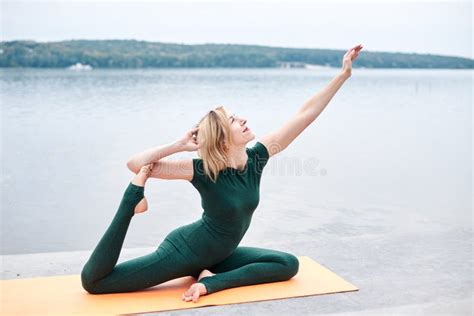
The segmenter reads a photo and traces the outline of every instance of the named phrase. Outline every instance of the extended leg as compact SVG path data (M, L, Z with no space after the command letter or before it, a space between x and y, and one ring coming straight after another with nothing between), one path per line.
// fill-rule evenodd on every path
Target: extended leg
M299 266L299 262L297 257L289 253L280 251L262 248L240 246L229 257L209 269L216 275L204 277L198 282L205 285L208 294L229 288L280 281L288 280L298 273Z

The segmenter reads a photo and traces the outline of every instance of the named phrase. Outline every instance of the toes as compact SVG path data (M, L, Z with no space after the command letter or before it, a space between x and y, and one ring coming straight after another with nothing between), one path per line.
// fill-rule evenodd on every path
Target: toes
M145 167L147 167L146 170L146 174L149 175L151 174L153 169L154 163L150 163L152 164L149 164Z
M189 288L187 291L182 294L182 299L186 301L188 301L191 296L191 293Z
M191 286L183 295L182 293L182 300L186 301L187 302L192 300L194 302L198 302L198 301L200 294L199 287L195 286Z

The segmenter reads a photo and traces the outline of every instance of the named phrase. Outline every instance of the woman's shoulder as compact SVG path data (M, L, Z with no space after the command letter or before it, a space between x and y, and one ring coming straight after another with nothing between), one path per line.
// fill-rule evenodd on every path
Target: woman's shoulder
M193 172L193 176L191 181L190 182L194 184L198 182L202 178L204 174L204 169L203 162L202 158L198 158L192 158Z
M257 141L252 147L248 147L247 150L249 155L253 161L255 166L255 171L260 174L261 174L263 170L269 159L269 153L265 145L259 141Z
M262 142L258 141L251 147L247 147L247 151L251 154L252 158L256 159L258 161L268 160L269 156L269 152L265 145Z

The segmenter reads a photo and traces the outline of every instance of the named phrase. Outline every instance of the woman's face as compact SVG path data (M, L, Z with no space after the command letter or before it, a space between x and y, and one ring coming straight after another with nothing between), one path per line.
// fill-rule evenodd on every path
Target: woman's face
M235 144L245 144L252 140L255 137L251 129L247 125L247 120L244 118L238 116L234 113L230 112L226 110L227 115L231 128L232 138Z

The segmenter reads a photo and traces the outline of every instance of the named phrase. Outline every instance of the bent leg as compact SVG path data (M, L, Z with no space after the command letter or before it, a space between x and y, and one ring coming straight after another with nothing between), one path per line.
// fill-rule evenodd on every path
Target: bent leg
M103 278L91 283L83 282L83 286L90 294L102 294L111 293L130 292L148 288L176 278L186 276L195 273L193 269L179 251L176 250L166 239L155 252L124 262L117 265L110 274Z
M112 272L118 260L121 250L129 225L134 214L134 208L144 196L144 187L136 185L130 182L124 193L118 209L111 223L94 250L82 270L81 277L83 283L91 284L105 277Z
M297 257L289 253L275 250L262 248L240 246L232 254L221 262L209 269L216 275L204 277L198 282L205 285L208 294L228 288L288 280L298 273L299 266L299 262Z

